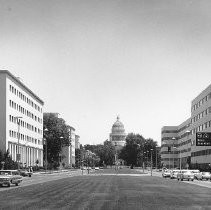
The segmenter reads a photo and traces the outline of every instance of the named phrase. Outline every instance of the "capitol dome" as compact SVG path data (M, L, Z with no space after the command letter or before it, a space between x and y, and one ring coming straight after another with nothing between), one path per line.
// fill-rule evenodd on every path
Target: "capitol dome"
M123 123L119 121L119 117L118 115L117 120L113 125L112 127L112 131L113 135L115 133L124 133L125 131Z
M125 140L126 136L124 127L123 123L119 121L119 116L117 116L117 119L115 123L113 124L110 135L110 139L113 145L118 146L118 148L120 148L124 146L125 144Z

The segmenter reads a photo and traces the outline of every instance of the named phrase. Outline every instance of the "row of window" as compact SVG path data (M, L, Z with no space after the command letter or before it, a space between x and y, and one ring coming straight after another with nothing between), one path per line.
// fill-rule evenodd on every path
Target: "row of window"
M28 123L24 122L24 121L19 119L20 125L21 126L37 133L41 134L42 136L42 130ZM11 115L9 115L9 121L14 123L17 124L17 118Z
M179 131L175 130L164 130L163 129L162 134L165 133L177 133Z
M190 125L190 123L177 130L178 132L178 133L182 131L187 129Z
M178 140L182 138L184 138L190 134L189 132L187 134L187 132L178 137L174 137L176 139L173 139L173 137L162 137L161 140L161 141L170 140Z
M202 131L208 128L209 127L211 127L211 121L207 121L209 122L204 122L206 123L202 124L196 128L191 131L192 134L194 134L198 132Z
M40 108L40 106L35 103L30 99L23 94L14 87L11 85L10 86L10 91L20 98L21 99L30 105L37 110L42 113L42 108Z
M24 141L31 142L35 144L42 145L42 141L38 139L31 137L27 135L25 135L21 133L19 133L19 139ZM13 138L17 138L18 140L18 132L11 130L9 130L9 136Z
M191 148L186 148L188 149L179 150L181 151L175 150L171 150L170 152L166 151L162 151L161 154L177 154L189 152L191 151Z
M194 117L191 119L191 123L195 122L200 119L207 115L209 113L211 113L211 107L208 108L202 112L198 114Z
M211 99L211 93L210 93L207 95L197 103L192 106L192 111L194 111L198 108L203 104L206 102L210 99Z
M198 133L196 132L200 132L210 127L211 127L211 120L209 121L208 121L195 128L192 130L191 129L191 133L192 135ZM183 134L178 138L177 136L176 140L177 139L183 138L189 135L189 133L185 133ZM167 140L172 140L172 137L164 137L161 139L162 141Z
M11 100L9 100L9 106L17 110L23 114L24 114L29 117L36 121L37 121L42 124L42 119L38 117L32 113L16 103Z
M207 149L205 150L201 150L196 152L192 152L191 154L191 158L192 157L200 156L211 155L211 149Z

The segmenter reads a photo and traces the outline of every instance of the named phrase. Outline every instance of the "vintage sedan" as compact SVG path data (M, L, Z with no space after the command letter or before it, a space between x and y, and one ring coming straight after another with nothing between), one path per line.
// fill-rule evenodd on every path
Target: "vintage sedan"
M10 187L11 184L15 184L17 187L22 181L22 177L19 172L18 170L0 170L0 186L6 185L6 186Z
M162 174L162 176L163 178L170 177L171 171L169 170L164 170Z
M178 181L181 180L181 181L185 180L189 180L188 181L190 180L193 181L194 179L194 175L192 171L188 170L183 170L179 172L178 171L177 177Z
M195 174L195 177L197 180L201 180L205 179L206 180L210 180L211 179L211 175L210 172L202 172L198 173L196 176Z
M170 174L170 178L173 179L177 179L177 174L181 171L177 170L172 170Z
M27 177L25 176L31 177L33 173L31 171L25 170L19 170L21 176Z

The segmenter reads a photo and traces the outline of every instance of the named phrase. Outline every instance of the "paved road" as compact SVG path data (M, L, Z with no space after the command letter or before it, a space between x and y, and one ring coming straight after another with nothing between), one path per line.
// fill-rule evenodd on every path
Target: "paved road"
M54 177L55 179L51 181L16 188L15 186L8 191L6 187L0 194L0 209L50 209L93 210L108 210L112 209L116 210L145 209L155 210L176 209L211 209L211 189L199 186L173 180L165 179L155 176L144 175L134 170L127 170L125 169L118 172L111 170L105 170L82 176L73 176L57 175L61 179L56 179L56 175L52 175L48 177Z

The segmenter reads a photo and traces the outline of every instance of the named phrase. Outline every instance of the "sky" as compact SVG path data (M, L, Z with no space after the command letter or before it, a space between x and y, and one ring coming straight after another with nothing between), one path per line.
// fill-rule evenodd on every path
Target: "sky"
M82 144L96 144L103 143L109 136L113 124L118 114L128 133L138 133L147 138L153 138L160 146L161 136L161 130L162 126L179 125L191 116L191 101L211 83L211 0L81 0L0 0L0 69L9 71L14 75L21 78L23 82L28 87L45 102L44 112L57 112L70 125L75 128Z

